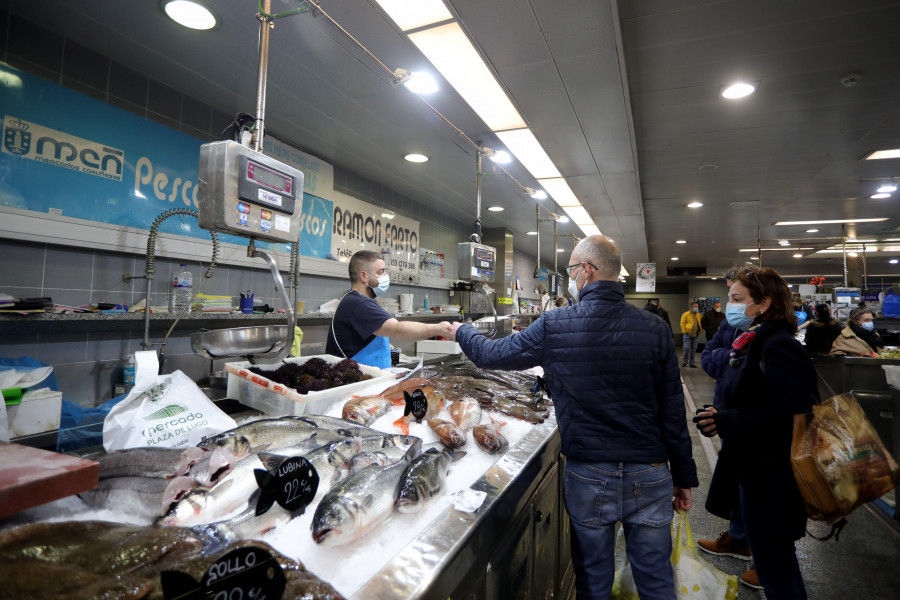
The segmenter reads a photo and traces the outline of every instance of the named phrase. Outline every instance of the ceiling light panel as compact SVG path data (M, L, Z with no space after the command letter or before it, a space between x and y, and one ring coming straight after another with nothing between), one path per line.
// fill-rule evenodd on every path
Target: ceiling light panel
M865 160L874 160L883 159L900 158L900 148L894 148L896 149L879 150L871 153L865 157Z
M496 132L496 134L509 150L529 172L535 179L560 177L561 174L529 128ZM552 195L552 191L546 190Z
M560 177L555 178L538 180L542 186L559 206L563 208L577 206L581 206L581 204L565 180Z
M523 128L526 124L506 95L477 51L459 25L455 22L410 34L409 38L478 115L493 131ZM508 148L516 154L515 150L507 143Z
M834 220L797 221L781 221L773 223L773 225L778 226L801 225L832 224L860 223L869 222L879 222L889 220L886 216L885 218L852 219Z
M405 31L452 19L452 15L441 0L375 0L378 4L398 26L401 30Z
M588 236L593 235L601 235L601 232L597 226L592 224L593 225L581 225L580 228L584 234ZM626 275L628 274L623 267L624 274Z
M578 207L563 207L563 209L574 223L578 225L589 225L593 224L593 221L585 208L580 206Z

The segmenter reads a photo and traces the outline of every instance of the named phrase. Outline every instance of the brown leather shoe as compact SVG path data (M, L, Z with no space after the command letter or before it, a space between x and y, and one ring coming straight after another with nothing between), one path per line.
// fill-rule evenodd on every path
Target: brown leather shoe
M752 562L750 568L739 577L741 583L751 588L761 590L763 587L760 582L757 572L753 563Z
M727 531L723 531L716 540L700 539L696 541L697 546L702 550L708 553L721 556L728 556L746 560L751 560L751 551L749 545L745 543L743 544L738 543L729 537Z

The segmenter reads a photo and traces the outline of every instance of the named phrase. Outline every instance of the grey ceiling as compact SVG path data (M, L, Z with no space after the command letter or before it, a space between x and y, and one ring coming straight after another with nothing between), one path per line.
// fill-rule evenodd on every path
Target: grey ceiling
M627 269L647 259L664 266L702 266L714 274L750 256L736 251L757 246L777 248L777 239L839 238L840 225L819 226L819 234L805 234L806 227L773 227L776 220L890 217L887 222L849 226L845 232L862 237L900 237L898 200L870 200L878 179L900 177L900 159L860 161L872 149L900 147L900 4L895 0L730 0L556 0L444 0L484 55L535 134L601 229L621 244ZM410 93L393 87L385 73L322 16L309 13L278 20L272 35L266 120L268 131L319 156L389 186L457 220L470 224L475 214L475 151ZM34 22L176 88L227 113L253 112L255 104L257 24L255 0L207 0L222 22L213 32L193 32L168 21L156 0L35 0L1 3ZM430 68L422 56L371 0L324 0L321 6L386 65L414 70ZM503 213L484 213L485 226L512 228L516 247L533 252L536 240L523 234L535 228L535 204L504 176L484 178L484 204L505 206ZM498 149L500 142L444 81L441 92L428 99L473 140ZM763 263L793 274L840 273L840 256L791 258L792 252L764 252ZM719 100L720 87L737 79L759 81L757 94L736 102ZM883 252L868 256L868 273L900 273ZM414 150L432 157L424 166L406 163L401 156ZM526 171L515 163L509 170L523 185L536 186ZM863 76L853 88L840 85L841 77L855 71ZM299 6L291 0L272 0L273 13ZM836 242L820 239L801 245L818 249ZM559 233L581 233L573 225L561 225ZM553 227L542 225L545 248ZM685 208L692 199L705 203L701 209ZM570 237L559 246L573 247Z

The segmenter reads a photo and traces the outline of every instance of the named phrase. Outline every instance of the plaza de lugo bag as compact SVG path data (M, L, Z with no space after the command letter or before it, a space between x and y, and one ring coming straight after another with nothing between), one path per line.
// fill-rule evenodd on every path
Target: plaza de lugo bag
M813 413L794 415L791 462L796 481L805 504L809 518L834 524L861 505L881 497L900 483L900 468L887 450L864 413L853 392L834 396L814 406Z

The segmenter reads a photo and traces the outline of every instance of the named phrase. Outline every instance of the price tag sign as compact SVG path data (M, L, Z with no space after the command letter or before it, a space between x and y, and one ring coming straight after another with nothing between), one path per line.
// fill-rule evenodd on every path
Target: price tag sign
M420 421L426 414L428 406L426 395L421 389L416 389L411 394L404 391L405 404L404 415L405 416L412 414L417 421Z
M165 600L280 600L287 584L281 567L271 553L261 548L249 546L235 549L223 555L210 566L198 584L190 575L177 571L163 571L160 576Z
M255 470L257 483L261 491L256 510L256 515L264 514L275 502L291 513L302 513L314 498L319 484L319 477L313 465L305 457L288 457L272 472L259 469Z

